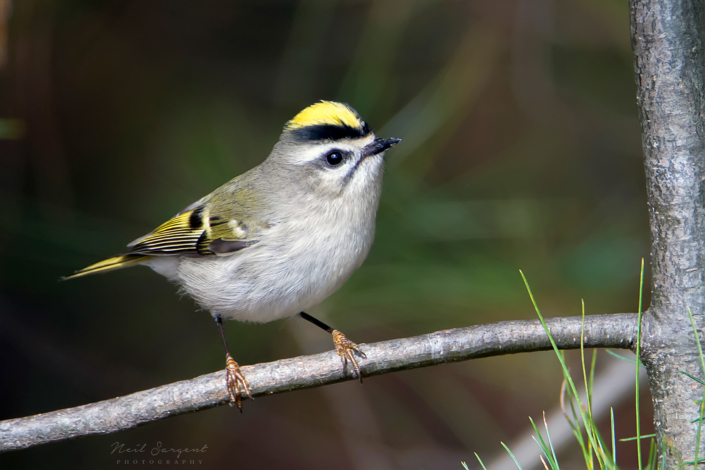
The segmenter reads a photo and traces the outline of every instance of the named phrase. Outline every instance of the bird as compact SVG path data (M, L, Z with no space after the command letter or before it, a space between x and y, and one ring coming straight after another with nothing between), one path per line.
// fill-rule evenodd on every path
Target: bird
M226 356L225 381L231 407L235 403L241 412L244 395L252 399L249 383L229 351L222 320L265 323L297 315L331 334L336 352L341 359L344 373L349 360L352 366L352 375L363 379L356 356L366 357L357 345L339 331L306 313L340 288L367 257L374 240L375 223L382 187L386 151L402 140L397 138L378 138L370 127L349 104L331 101L320 101L305 108L285 124L279 139L263 162L190 205L149 233L128 244L126 252L83 268L64 278L69 279L140 265L147 266L176 284L202 308L212 314L219 329Z

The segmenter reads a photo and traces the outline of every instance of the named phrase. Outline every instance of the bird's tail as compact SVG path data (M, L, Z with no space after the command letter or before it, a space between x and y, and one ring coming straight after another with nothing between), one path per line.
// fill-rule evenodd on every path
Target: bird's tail
M74 274L60 278L63 280L71 279L83 276L102 272L106 272L136 265L150 258L150 256L130 254L113 257L91 265L75 272Z

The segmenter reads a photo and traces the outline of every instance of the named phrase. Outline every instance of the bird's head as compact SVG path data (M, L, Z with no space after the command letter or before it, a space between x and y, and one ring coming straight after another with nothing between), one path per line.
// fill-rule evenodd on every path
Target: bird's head
M336 102L322 101L308 107L299 113L285 125L280 139L269 158L280 170L288 172L288 181L295 181L296 185L315 195L328 198L364 197L366 193L373 191L379 195L383 170L385 151L399 142L397 138L377 138L366 123L350 105Z

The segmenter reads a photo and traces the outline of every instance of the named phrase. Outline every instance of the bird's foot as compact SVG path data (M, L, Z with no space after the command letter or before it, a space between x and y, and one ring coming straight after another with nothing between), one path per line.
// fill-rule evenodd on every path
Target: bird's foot
M249 399L253 399L250 391L249 384L247 380L242 373L239 366L235 361L230 354L226 354L226 384L229 396L230 396L230 406L236 405L241 413L242 411L242 391L246 394Z
M332 331L333 340L335 345L336 353L340 356L343 366L343 372L345 372L346 364L350 362L354 370L353 376L357 376L362 384L362 377L359 365L355 355L365 358L367 357L359 348L357 344L347 339L344 334L337 330Z

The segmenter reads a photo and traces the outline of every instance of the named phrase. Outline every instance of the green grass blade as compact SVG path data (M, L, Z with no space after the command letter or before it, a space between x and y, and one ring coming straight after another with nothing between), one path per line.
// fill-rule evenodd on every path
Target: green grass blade
M641 334L642 312L643 292L644 270L644 260L642 257L641 266L639 295L638 312L638 326L636 352L636 388L635 394L636 406L636 424L638 467L639 470L642 469L641 440L640 431L640 366L640 352Z
M587 416L591 418L591 410L592 412L589 384L587 377L584 350L584 337L585 315L585 306L584 299L581 299L581 327L580 344L581 366L587 401ZM583 424L588 435L588 442L589 468L593 468L593 456L592 447L593 437L588 423L584 420ZM575 397L578 402L578 406L580 406L579 397Z
M477 453L474 453L481 466L482 466L483 470L487 470L484 464L481 459ZM467 465L464 463L463 463L466 468L467 470Z
M701 436L703 417L705 410L705 386L703 389L703 401L701 401L699 408L699 418L696 436L696 441L694 461L699 463L698 455L701 443ZM688 312L694 336L698 349L702 372L705 377L705 360L702 348L692 312L690 308L688 308ZM694 377L686 373L689 377Z
M695 461L696 460L693 460L689 461L684 461L680 464L676 466L678 467L682 467L686 465L694 465ZM702 458L697 461L699 463L705 463L705 458Z
M585 362L584 349L584 337L585 315L585 306L584 299L581 299L581 303L582 307L581 312L581 324L580 347L581 361L583 377L586 395L588 404L587 402L588 413L592 412L591 411L591 406L589 384L587 377Z
M501 444L509 454L517 466L519 470L522 470L522 468L513 454L507 446L502 442L500 442Z
M609 450L607 450L607 444L602 437L599 432L597 425L594 421L591 421L590 426L594 431L596 439L599 445L598 463L599 463L601 468L606 469L613 469L616 467L612 465L613 458Z
M587 465L589 468L589 457L588 459L589 445L586 449L586 444L582 434L582 430L580 426L580 422L575 407L575 400L571 391L564 385L568 382L564 374L564 377L561 394L562 397L567 395L570 408L573 418L571 419L564 411L564 415L574 435L580 446Z
M592 393L593 389L595 372L597 353L597 349L593 349L593 353L592 357L590 373L590 379L588 391L589 391L589 396L588 394L589 399L591 414L592 416Z
M702 385L705 385L705 381L692 375L687 372L683 371L678 371L682 374L685 375Z
M597 350L593 349L592 359L590 369L588 393L590 424L595 435L595 439L600 445L600 463L603 468L608 465L605 460L605 456L609 457L609 453L605 451L605 446L602 438L599 433L597 426L594 421L592 411L592 394L593 388L597 354Z
M524 273L520 270L521 275L530 298L536 312L546 332L553 349L557 356L561 365L565 379L569 386L569 390L578 401L579 399L579 394L566 365L564 357L558 348L540 311ZM587 432L588 444L588 448L598 448L597 442L595 442L593 433ZM579 408L583 423L589 423L588 415L581 405ZM584 445L581 443L586 463L589 468L592 455L587 453ZM577 432L575 437L578 437ZM579 442L582 440L579 437Z
M610 423L611 433L612 447L613 467L616 468L617 451L616 444L615 425L613 408L611 406L610 411L610 419L611 419Z
M545 410L543 413L543 417L544 425L547 435L547 439L549 443L552 454L552 458L554 463L555 463L555 468L558 469L560 468L558 462L555 452L555 449L552 443L552 442L546 419Z
M626 442L633 441L637 440L637 437L632 437L628 438L624 438L618 440L621 442ZM656 434L649 434L647 435L643 435L639 437L639 439L643 439L656 437Z
M656 444L654 440L655 439L651 439L649 454L649 457L647 463L647 469L650 470L657 470L656 467L657 457L656 448Z
M555 450L553 447L548 430L547 426L545 426L547 434L547 438L548 444L544 439L537 426L531 417L529 417L531 423L533 428L536 433L536 436L532 436L535 441L540 448L542 452L546 457L551 468L555 470L559 470L559 466L557 461L555 457ZM544 423L545 421L545 412L544 414Z
M542 452L548 456L549 456L549 448L535 423L531 417L529 417L532 426L535 432L536 432L536 436L532 436L539 446Z
M613 352L612 350L606 349L605 351L609 354L616 358L626 361L627 361L633 364L636 364L636 361L622 356Z

